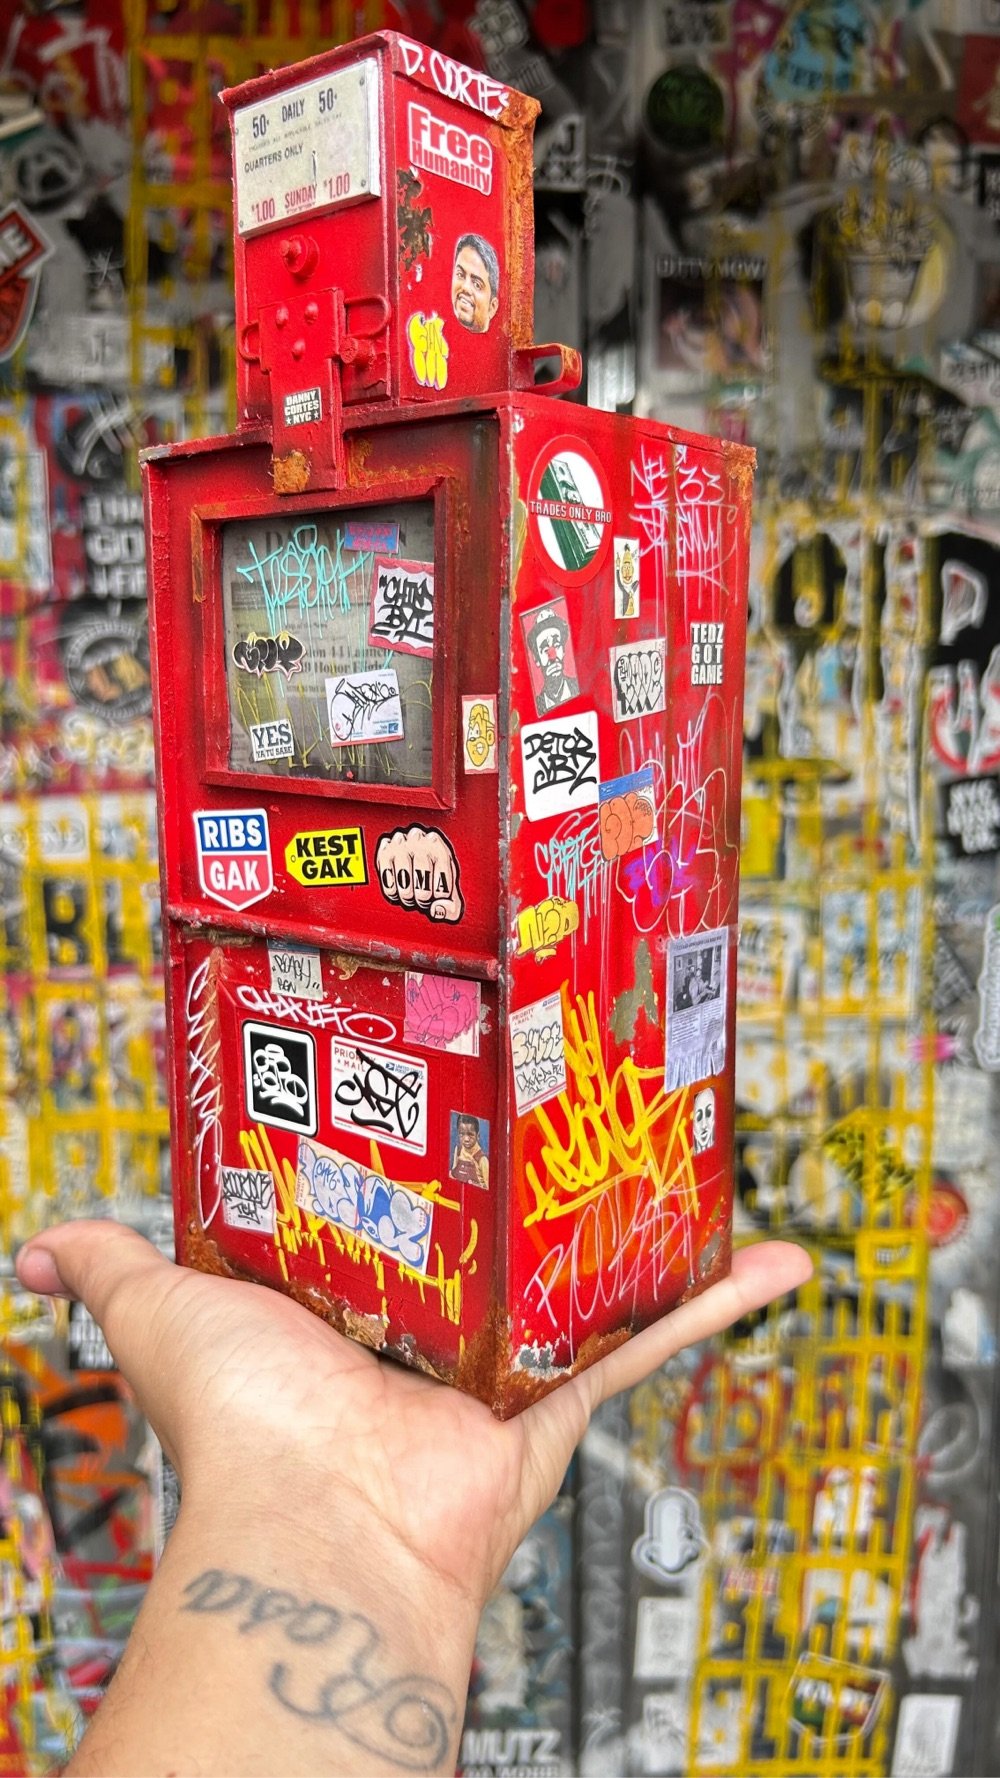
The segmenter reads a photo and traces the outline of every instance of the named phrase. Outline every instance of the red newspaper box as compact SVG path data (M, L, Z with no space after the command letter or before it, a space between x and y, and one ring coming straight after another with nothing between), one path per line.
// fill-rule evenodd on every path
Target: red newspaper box
M729 1263L743 668L752 453L668 427L551 401L579 376L574 352L531 345L531 100L388 32L233 90L240 423L235 435L144 454L168 966L173 1157L178 1253L184 1263L278 1286L354 1337L513 1413L725 1271ZM557 359L545 392L533 386L538 359Z

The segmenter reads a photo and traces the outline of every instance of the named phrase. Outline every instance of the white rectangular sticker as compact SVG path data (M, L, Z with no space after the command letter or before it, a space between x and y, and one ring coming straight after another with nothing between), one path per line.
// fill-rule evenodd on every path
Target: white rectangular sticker
M286 394L283 399L283 414L285 427L293 427L301 424L319 422L322 418L322 394L319 385L307 389Z
M900 1701L891 1771L892 1778L949 1778L953 1771L962 1701L960 1695L908 1694Z
M223 1220L227 1226L273 1236L275 1230L275 1188L273 1175L269 1171L222 1166L221 1173Z
M366 1240L371 1246L422 1273L427 1270L433 1214L432 1203L415 1192L324 1145L302 1138L298 1147L296 1187L297 1205Z
M613 696L613 711L616 722L621 722L661 712L665 709L665 638L659 638L611 648L611 676Z
M725 1065L729 935L729 928L720 928L671 941L668 946L667 979L668 1008L665 1083L667 1090L702 1081L721 1073Z
M331 1044L331 1115L334 1126L352 1134L361 1134L421 1155L426 1153L427 1137L428 1069L426 1062L412 1056L334 1040Z
M391 667L376 671L347 674L325 679L330 737L332 746L351 746L373 741L389 741L403 738L403 722L397 674Z
M644 1596L638 1602L634 1667L634 1677L638 1680L680 1680L689 1678L692 1672L697 1644L697 1629L694 1601L687 1597L672 1597Z
M259 762L292 759L294 752L294 738L291 722L283 718L274 721L250 724L248 729L253 760Z
M433 565L424 562L404 560L398 557L383 558L377 557L373 565L372 605L368 639L370 644L428 658L433 657L435 607L435 583Z
M562 1005L559 993L553 993L509 1014L509 1025L517 1111L520 1116L566 1089L566 1073Z
M324 999L320 952L309 949L269 945L268 950L271 993L285 997L307 999Z
M302 215L380 193L377 62L373 57L333 72L237 110L234 119L234 166L238 231L244 236Z
M598 719L595 711L585 711L576 715L552 717L524 726L520 732L524 785L525 813L530 821L598 805L600 777L598 743Z

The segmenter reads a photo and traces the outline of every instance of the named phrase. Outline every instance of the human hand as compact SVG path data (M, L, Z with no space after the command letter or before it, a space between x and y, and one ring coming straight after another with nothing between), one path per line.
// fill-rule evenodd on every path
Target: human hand
M458 862L451 844L441 832L415 824L406 829L397 829L380 836L375 856L375 867L384 897L408 910L416 909L433 920L455 923L461 920L465 906L460 887Z
M112 1222L77 1222L45 1231L17 1255L18 1278L30 1290L80 1297L104 1330L111 1352L182 1479L181 1510L114 1682L66 1773L116 1775L196 1769L207 1775L454 1772L476 1627L482 1607L524 1533L554 1496L596 1404L639 1381L676 1352L805 1281L811 1266L801 1249L778 1241L738 1252L731 1274L505 1424L472 1397L378 1357L273 1289L176 1268L136 1233Z
M102 1327L113 1355L195 1504L223 1492L234 1512L271 1511L287 1478L294 1498L304 1499L313 1480L332 1497L339 1485L354 1493L363 1477L367 1517L382 1527L381 1538L401 1536L425 1565L484 1603L522 1537L557 1493L572 1453L598 1403L639 1382L670 1357L804 1282L812 1268L804 1250L785 1242L762 1243L736 1252L731 1273L508 1422L498 1422L479 1400L377 1356L274 1289L199 1273L170 1263L138 1234L114 1222L80 1221L49 1229L20 1250L17 1276L30 1290L80 1297Z

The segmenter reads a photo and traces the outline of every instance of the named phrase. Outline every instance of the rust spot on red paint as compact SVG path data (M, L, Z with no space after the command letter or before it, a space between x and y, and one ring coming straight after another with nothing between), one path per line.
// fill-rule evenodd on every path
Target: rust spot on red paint
M310 474L310 462L303 452L294 449L283 457L276 457L272 460L273 480L275 494L293 494L305 492L309 486Z

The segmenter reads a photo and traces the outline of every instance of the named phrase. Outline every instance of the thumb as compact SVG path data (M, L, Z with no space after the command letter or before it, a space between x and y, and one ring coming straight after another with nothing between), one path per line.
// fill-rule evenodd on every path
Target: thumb
M135 1386L140 1387L149 1344L149 1330L157 1308L176 1284L178 1269L138 1232L110 1220L78 1220L50 1228L21 1247L16 1259L16 1271L21 1284L38 1293L74 1298L83 1302L103 1331L116 1365Z

